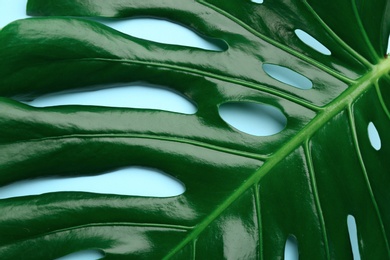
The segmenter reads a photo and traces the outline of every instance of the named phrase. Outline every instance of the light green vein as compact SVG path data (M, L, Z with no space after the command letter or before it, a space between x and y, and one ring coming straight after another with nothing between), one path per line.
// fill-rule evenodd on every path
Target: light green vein
M300 59L305 61L314 66L320 69L330 75L346 83L352 83L355 82L351 79L322 64L311 58L306 56L295 50L268 37L262 34L255 30L250 26L245 23L241 20L235 17L221 9L217 7L202 0L197 1L230 19L241 26L254 35L259 38L287 52Z
M353 56L362 63L368 68L372 68L372 64L365 58L353 49L347 44L323 21L310 4L307 3L307 0L305 0L304 3L306 5L308 9L322 26L326 31L326 32L330 34L336 42L346 50Z
M352 4L353 11L355 15L356 20L361 32L362 32L364 41L366 42L366 46L371 53L371 54L376 60L377 63L378 61L379 63L380 59L377 55L375 50L369 39L365 28L364 27L363 23L359 14L356 3L356 0L351 0Z
M254 187L255 196L256 208L257 218L258 222L259 242L259 259L262 260L264 259L263 250L264 240L263 242L263 237L262 218L261 209L260 192L258 184L257 183Z
M308 165L309 175L310 173L311 187L312 189L314 194L313 194L318 214L319 221L321 226L321 229L323 233L323 240L325 245L326 251L326 258L330 260L331 259L328 240L326 227L322 209L319 197L317 186L317 182L316 180L312 157L310 148L309 147L309 140L306 140L305 145L304 143L304 148L306 159Z
M197 240L194 240L192 246L192 259L195 260L196 260L196 246Z
M275 153L245 182L239 187L223 202L200 223L199 223L189 235L179 243L175 249L163 259L170 259L173 255L176 252L185 246L198 236L223 212L237 199L250 188L257 183L285 158L301 145L306 142L325 124L342 111L346 109L360 96L368 90L373 87L375 82L384 74L390 72L390 59L386 59L376 66L374 70L363 77L359 79L358 83L349 88L333 101L326 106L324 110L319 113L314 119L295 136Z

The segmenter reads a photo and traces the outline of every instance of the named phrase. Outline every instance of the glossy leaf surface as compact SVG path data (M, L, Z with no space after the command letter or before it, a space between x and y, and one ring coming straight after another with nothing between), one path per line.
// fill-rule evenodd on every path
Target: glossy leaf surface
M51 193L0 200L0 255L6 259L52 259L82 250L95 249L103 251L107 259L283 259L286 240L292 236L297 240L300 259L353 259L346 218L351 214L356 220L359 248L362 259L389 259L390 219L390 171L390 60L384 57L390 30L390 1L303 0L265 1L261 4L250 1L184 0L156 1L116 0L112 1L52 0L29 0L27 13L44 17L15 21L0 31L0 122L0 186L29 178L49 176L94 175L133 165L151 167L169 174L182 182L187 189L181 196L156 198L72 192ZM104 88L136 81L167 86L196 104L197 112L191 115L155 110L74 105L38 108L19 103L49 93L81 89ZM216 51L151 42L126 35L98 23L80 17L100 17L106 19L124 19L136 16L152 16L180 23L227 47ZM219 106L242 102L258 103L278 108L288 120L282 132L267 136L253 136L239 131L224 121L219 114ZM277 79L262 69L268 64L278 66L301 76L313 83L310 89L302 89ZM296 35L295 30L302 30L326 47L332 55L324 55L306 44ZM372 121L381 139L381 150L371 146L367 128Z

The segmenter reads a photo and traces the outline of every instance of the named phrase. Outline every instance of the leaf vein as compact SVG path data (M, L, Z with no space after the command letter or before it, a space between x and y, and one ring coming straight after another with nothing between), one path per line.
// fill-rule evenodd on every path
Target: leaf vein
M305 0L304 2L308 9L319 22L326 31L332 36L334 40L342 46L346 50L357 59L364 64L367 68L371 68L372 64L364 57L353 49L340 38L321 18L309 3Z
M373 86L371 82L376 80L383 73L387 71L387 60L383 64L379 64L377 70L375 70L362 77L356 85L352 86L341 95L325 107L325 110L320 112L316 117L295 136L268 159L259 169L255 171L253 175L236 190L193 230L182 242L178 244L174 251L167 255L164 259L168 259L173 256L173 254L185 246L193 239L199 236L199 234L237 199L245 192L262 179L275 166L284 158L301 145L308 141L314 133L341 111L345 109L359 96Z
M367 170L363 159L359 145L356 129L355 119L352 110L353 112L352 104L350 104L347 109L348 115L348 119L350 126L352 134L353 144L355 148L364 177L371 200L375 209L375 212L378 218L378 220L380 224L383 237L384 240L386 244L386 248L390 260L390 249L388 240L386 236L386 233L384 225L378 206L375 196L374 196L370 181L369 179Z
M328 74L333 76L342 81L346 83L352 83L353 80L324 65L313 59L304 55L297 51L268 37L260 33L247 24L241 20L233 16L217 7L202 0L198 0L199 2L230 19L244 28L257 37L277 47L298 58L309 63L310 64L320 69Z
M357 21L357 23L363 35L363 39L364 39L367 45L368 49L376 60L378 63L380 60L380 59L377 55L373 46L368 37L367 32L363 25L362 21L357 8L356 1L357 0L351 0L352 2L352 6L355 17Z
M326 255L327 259L331 260L329 244L327 234L325 222L322 208L319 196L315 174L315 172L311 152L309 146L309 140L307 140L304 145L304 150L305 154L311 181L311 188L314 194L313 194L317 211L318 211L319 220L321 228L323 235L324 245L325 243Z

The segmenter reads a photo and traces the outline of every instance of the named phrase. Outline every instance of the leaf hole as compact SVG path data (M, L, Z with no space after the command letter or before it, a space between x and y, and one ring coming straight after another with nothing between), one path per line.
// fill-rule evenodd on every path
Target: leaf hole
M32 179L15 182L0 188L0 199L12 198L17 197L35 195L56 192L88 192L102 194L110 194L134 196L161 197L168 197L177 196L183 194L185 190L185 186L177 179L160 171L153 169L141 167L129 167L126 168L98 175L90 176L64 177L49 177Z
M251 102L230 102L221 105L219 108L219 114L224 121L238 130L251 135L258 136L268 136L276 134L282 131L285 127L287 123L287 118L279 109L270 105L262 104Z
M80 92L68 93L55 93L46 95L39 97L32 101L24 102L27 104L36 107L48 107L64 105L90 105L95 106L118 107L149 109L156 109L185 114L196 114L197 108L190 100L179 94L166 88L153 85L144 84L142 85L136 85L116 87L96 90L88 90Z
M298 260L299 258L298 243L296 238L295 237L295 236L290 235L287 239L286 241L284 255L284 259L287 260Z
M288 68L279 65L269 64L263 64L263 70L271 77L281 82L294 87L305 90L311 89L313 85L311 81L306 77Z
M14 1L0 0L0 7L1 5L0 12L0 29L10 23L16 20L21 19L27 18L30 17L26 15L26 8L27 0L18 1Z
M390 35L389 35L387 43L387 47L386 54L388 54L389 56L390 52Z
M349 235L349 237L352 249L353 257L354 260L358 260L362 259L360 257L358 242L357 233L357 228L355 219L352 215L348 215L347 219L347 223Z
M368 125L368 134L369 140L371 144L371 145L375 150L379 151L381 148L381 141L380 136L376 127L373 122L370 122Z
M132 18L134 19L120 20L94 19L118 31L134 37L165 44L168 44L198 48L206 50L222 52L227 50L228 47L225 41L218 39L202 36L184 26L166 20L151 18Z
M262 4L263 2L263 0L251 0L251 2L258 4Z
M77 252L55 259L58 260L96 260L101 259L105 257L105 254L100 250L85 250Z
M317 51L325 55L331 55L331 51L327 48L325 46L312 36L306 32L302 30L298 29L296 29L295 32L299 39L307 45Z

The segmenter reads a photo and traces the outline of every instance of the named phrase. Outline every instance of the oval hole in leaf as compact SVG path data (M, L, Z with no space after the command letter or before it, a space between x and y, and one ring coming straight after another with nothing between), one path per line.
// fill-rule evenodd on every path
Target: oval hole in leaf
M387 49L386 53L389 54L390 54L390 34L388 38Z
M263 70L271 77L279 81L294 87L305 90L310 89L311 89L313 85L311 81L306 77L288 68L279 65L269 64L263 64Z
M307 45L317 51L325 55L331 55L331 51L327 48L321 43L316 39L306 32L302 30L298 29L296 29L295 32L299 39Z
M284 255L284 259L287 260L298 260L299 258L298 243L295 237L290 235L287 239L286 241Z
M270 105L262 104L251 102L231 102L220 105L219 109L219 113L223 120L235 128L241 131L254 136L268 136L276 134L282 131L285 127L287 123L287 119L283 113L277 108Z
M99 175L76 177L49 177L32 179L15 182L0 188L0 199L10 198L23 196L36 195L53 192L87 192L103 194L111 194L135 196L162 197L170 197L179 195L184 193L185 187L180 181L160 171L142 167L130 167Z
M347 219L347 223L350 241L352 249L353 255L353 259L356 260L360 260L360 254L359 250L357 234L357 230L355 218L351 215L348 215Z
M263 2L263 0L251 0L251 2L259 4L262 4Z
M381 149L381 141L380 136L373 122L370 122L368 125L368 134L369 140L371 144L372 147L377 151Z
M95 260L104 258L105 254L100 250L84 250L82 251L76 252L62 257L55 259L58 260Z
M222 40L211 38L201 36L193 31L179 24L164 20L151 18L132 18L134 19L120 20L96 20L110 27L123 33L139 38L160 43L184 46L200 48L205 50L218 51L224 51L228 49L227 44Z
M166 88L148 85L134 85L132 86L126 86L95 90L71 93L55 93L39 97L32 101L26 102L25 103L35 107L46 107L64 105L91 105L96 106L121 107L151 109L156 109L187 114L195 114L198 108L191 102L184 97Z

